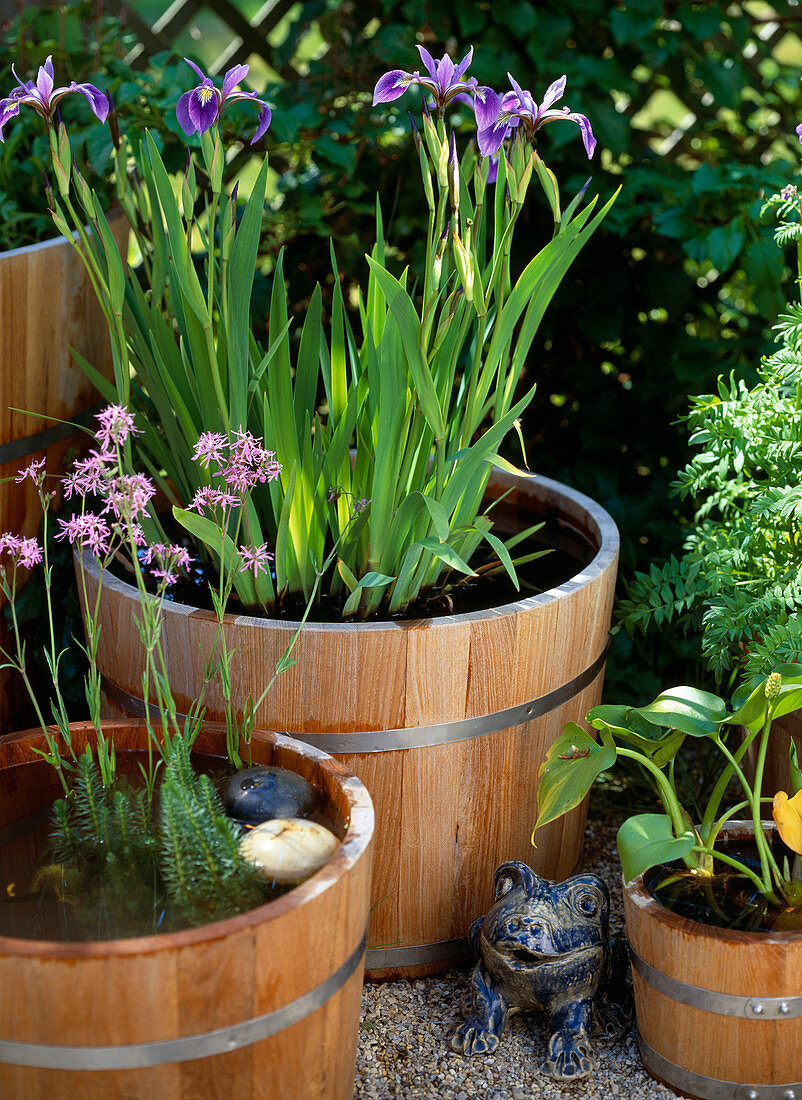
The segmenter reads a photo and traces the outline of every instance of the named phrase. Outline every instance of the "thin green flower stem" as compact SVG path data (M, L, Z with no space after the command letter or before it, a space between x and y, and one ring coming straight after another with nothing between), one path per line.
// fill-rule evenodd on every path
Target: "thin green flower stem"
M716 743L729 762L721 774L708 801L700 827L700 834L705 843L709 837L709 831L719 811L720 806L733 775L737 772L739 780L747 796L751 796L751 790L740 768L740 762L753 742L759 731L755 730L749 733L734 754L730 752L720 734Z
M681 805L668 780L661 770L647 757L638 751L616 746L616 752L618 756L633 759L647 769L655 778L661 800L671 820L676 837L687 831ZM695 866L688 856L683 856L684 860L688 866Z
M13 580L10 590L9 604L12 618L13 631L17 656L17 662L16 666L21 675L27 691L35 710L38 721L43 731L47 733L47 724L44 719L26 669L24 657L24 652L20 635L18 619L16 611L16 598L17 570L15 566L13 576Z
M207 352L209 358L215 393L218 403L224 430L228 434L230 430L230 422L227 402L221 383L217 353L213 337L211 312L207 322L203 323L203 328Z
M60 659L56 649L52 600L52 571L49 560L48 543L48 529L49 501L43 492L43 486L39 486L39 493L43 511L42 543L43 555L43 570L50 650L50 659L49 664L54 692L51 707L62 735L73 757L68 718L58 680L58 670Z
M436 214L435 209L431 208L429 212L426 251L423 301L428 302L432 296L434 283L434 254L436 249L434 233Z
M771 714L773 709L770 702L768 714L761 733L758 755L755 772L754 790L751 794L750 800L755 833L755 838L761 860L761 867L766 887L766 894L771 888L771 873L773 869L777 882L782 881L783 877L772 855L768 841L763 830L760 811L760 803L768 744L772 721Z
M705 841L711 848L714 846L719 833L725 824L743 810L750 807L750 803L745 800L732 807L716 821L710 832L710 836ZM772 803L772 798L764 797L760 799L761 803Z
M215 225L219 203L219 193L213 191L211 202L207 207L207 232L208 236L207 249L207 299L209 315L212 315L214 308L214 288L216 281L216 275L213 242L214 242ZM226 301L224 296L222 302Z
M780 902L769 885L768 889L761 878L749 868L738 860L712 848L702 845L695 845L693 851L702 853L727 864L738 870L739 873L751 880L760 892L773 904L780 905Z

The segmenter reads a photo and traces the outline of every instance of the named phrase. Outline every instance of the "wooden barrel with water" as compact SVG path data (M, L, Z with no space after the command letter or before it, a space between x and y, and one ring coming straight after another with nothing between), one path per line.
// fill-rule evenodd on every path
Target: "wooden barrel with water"
M347 825L344 842L322 869L292 891L254 910L197 928L129 939L73 943L0 936L0 1095L6 1100L51 1096L60 1100L182 1100L190 1096L212 1100L297 1098L301 1100L348 1100L353 1091L372 856L373 808L364 786L327 754L283 736L254 735L253 761L296 770L322 791L325 808ZM47 834L47 804L60 793L51 768L32 751L44 743L41 733L25 733L0 741L0 864L3 894L20 890L22 866L39 855ZM130 722L106 724L120 755L145 752L147 728ZM204 728L195 745L205 755L225 756L224 732ZM73 725L73 743L79 751L94 738L90 725Z
M625 887L624 896L642 1060L651 1074L683 1094L708 1100L724 1098L802 1097L802 931L750 932L711 926L681 917L664 907L645 888L642 877ZM731 822L724 834L753 836L751 824Z

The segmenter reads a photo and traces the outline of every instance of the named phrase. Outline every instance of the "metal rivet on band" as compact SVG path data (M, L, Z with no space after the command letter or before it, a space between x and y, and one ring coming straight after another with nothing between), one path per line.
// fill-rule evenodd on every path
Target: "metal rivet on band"
M644 981L674 1001L708 1012L724 1016L744 1018L767 1024L776 1019L802 1018L802 996L773 998L764 996L751 998L740 995L711 990L689 984L662 972L644 960L630 944L630 954L634 971ZM775 1095L784 1100L782 1092ZM761 1092L759 1100L765 1100Z
M754 1089L750 1089L747 1094L747 1100L758 1100L758 1092Z

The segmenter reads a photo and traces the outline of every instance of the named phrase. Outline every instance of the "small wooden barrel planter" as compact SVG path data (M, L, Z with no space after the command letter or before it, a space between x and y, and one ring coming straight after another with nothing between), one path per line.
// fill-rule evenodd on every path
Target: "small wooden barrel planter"
M92 408L99 399L94 387L69 353L72 346L102 373L111 378L112 359L105 321L80 258L63 238L59 237L42 243L0 253L0 530L31 537L37 533L42 517L37 492L30 479L19 485L13 479L20 468L47 455L47 472L62 474L62 460L68 448L77 444L74 430L56 421L92 421ZM0 733L13 727L14 699L17 688L15 675L0 671ZM111 220L112 231L122 251L128 236L128 223L122 214ZM0 645L5 636L0 626Z
M366 790L341 764L315 749L281 735L259 734L253 740L253 761L292 768L322 790L325 804L348 825L344 842L325 866L299 887L255 910L197 928L141 938L75 943L0 937L0 1094L5 1100L50 1096L65 1100L230 1100L248 1097L257 1100L346 1100L352 1096L359 1019L372 852L373 808ZM42 810L57 793L51 768L32 751L43 744L43 735L31 732L7 737L0 745L0 839L4 888L17 860L29 867L47 832ZM107 724L119 754L142 753L147 743L145 726L127 721ZM199 752L224 757L224 733L205 728L195 744ZM90 726L83 724L71 727L78 751L94 737Z
M625 912L632 959L633 980L642 1060L652 1076L684 1094L704 1100L791 1100L802 1096L802 932L742 932L708 926L673 914L650 895L640 878L624 888ZM751 824L732 822L728 834L752 835Z
M538 773L547 751L568 720L580 721L600 697L618 554L618 533L609 515L588 498L547 478L519 477L497 472L490 481L489 496L511 492L493 513L500 527L514 530L545 517L555 520L567 540L581 543L588 564L570 580L546 592L490 610L416 621L305 625L296 648L297 664L279 678L255 718L258 726L286 731L333 754L366 783L377 809L377 850L367 968L371 978L430 974L469 954L466 934L471 921L492 904L492 876L498 863L523 858L547 878L568 876L581 856L586 810L584 806L543 829L532 847ZM100 665L110 714L142 713L140 643L132 617L137 601L135 588L107 577L101 605ZM230 615L226 624L228 646L234 653L231 675L238 707L259 694L296 629L293 623ZM213 614L172 603L166 609L165 645L171 685L180 708L190 705L202 676L204 652L211 653L215 629ZM213 690L207 697L210 718L222 715L222 698ZM97 584L97 572L87 555L86 566Z

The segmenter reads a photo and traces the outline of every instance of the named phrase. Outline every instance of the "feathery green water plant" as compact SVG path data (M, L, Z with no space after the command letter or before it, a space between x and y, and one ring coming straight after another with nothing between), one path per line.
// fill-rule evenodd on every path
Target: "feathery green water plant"
M564 80L550 87L541 109L522 88L501 98L466 75L470 54L456 68L447 55L438 62L426 55L428 90L436 85L435 116L425 109L421 133L415 133L429 218L423 271L395 271L377 200L377 233L355 319L349 316L332 250L334 287L330 322L324 322L321 288L313 294L299 333L293 332L280 254L273 273L267 347L257 345L248 318L268 181L266 157L243 205L222 186L225 150L217 123L228 102L235 98L259 105L258 138L270 122L269 108L252 94L234 91L248 66L234 66L219 89L195 67L202 81L179 100L178 121L200 146L199 163L190 150L185 173L171 177L151 136L133 151L119 138L114 158L118 197L136 234L140 263L126 271L91 187L72 167L67 128L51 129L54 222L82 255L104 310L113 342L114 386L88 371L108 399L137 409L141 433L134 448L167 495L175 518L219 568L225 565L215 532L189 505L213 482L192 458L199 439L209 432L228 440L248 430L283 457L281 477L253 494L242 521L250 543L275 547L274 569L254 576L238 572L233 585L244 606L270 611L327 597L348 617L404 613L415 600L476 575L475 560L482 543L518 586L515 564L482 505L485 485L502 443L535 393L526 360L541 319L565 272L611 206L583 205L585 188L563 208L556 179L532 145L539 124L565 118L579 123L589 156L596 144L586 117L545 108L561 95ZM546 195L554 220L554 234L519 273L511 270L511 243L534 175ZM452 98L468 95L483 139L459 152L445 112ZM402 94L397 70L378 81L375 104ZM155 516L142 521L150 538L163 542ZM491 134L495 162L480 152Z

